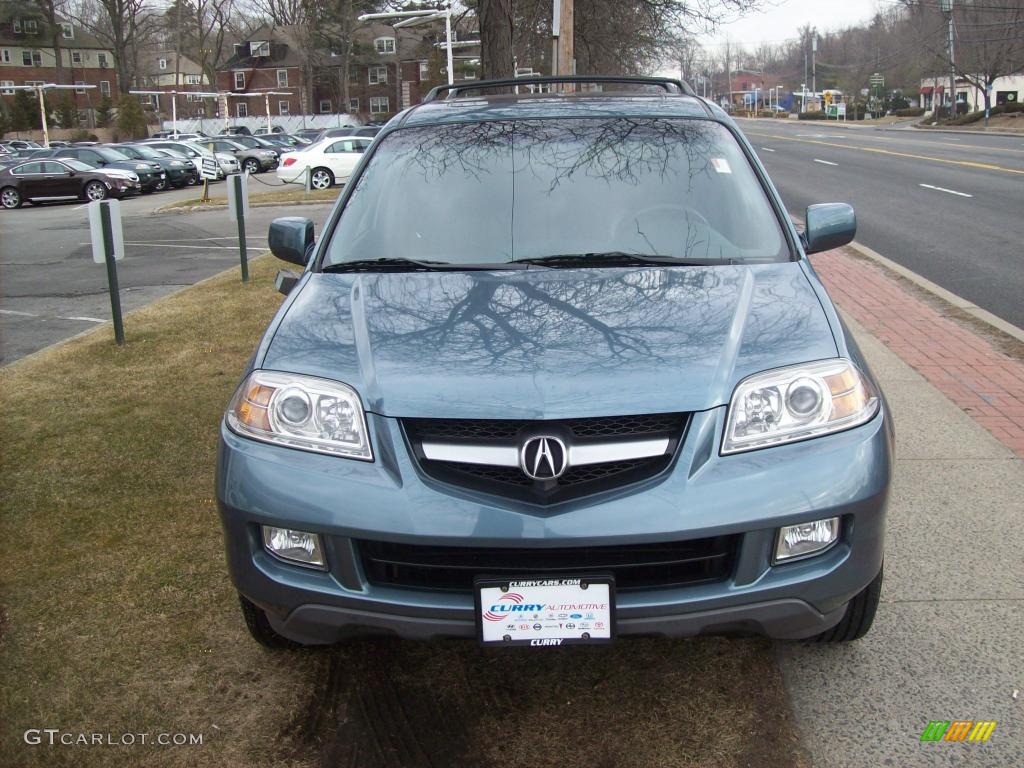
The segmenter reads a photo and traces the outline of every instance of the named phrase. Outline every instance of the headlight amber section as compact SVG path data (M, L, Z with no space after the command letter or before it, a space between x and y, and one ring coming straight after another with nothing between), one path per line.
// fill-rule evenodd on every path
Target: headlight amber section
M732 396L721 452L725 455L828 434L860 425L871 419L879 410L879 399L867 380L851 361L841 358L772 370L750 376L738 384Z
M288 447L362 460L373 461L373 456L365 416L358 394L346 384L319 378L272 371L254 371L239 387L227 411L226 421L230 429L243 436Z

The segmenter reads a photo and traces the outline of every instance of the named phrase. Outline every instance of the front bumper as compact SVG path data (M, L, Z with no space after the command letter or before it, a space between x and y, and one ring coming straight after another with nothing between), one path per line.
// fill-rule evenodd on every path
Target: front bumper
M841 620L847 602L876 576L882 564L885 508L890 484L892 437L885 411L866 425L824 438L726 457L718 456L725 408L695 414L674 464L659 477L628 489L542 508L443 486L421 476L409 455L397 420L368 414L377 459L372 463L340 459L255 442L238 436L222 426L217 488L230 572L238 591L263 609L278 633L304 643L328 643L355 634L390 634L412 638L471 637L476 635L472 594L408 589L368 582L359 555L358 540L430 545L490 547L587 547L687 540L738 534L740 538L731 573L724 580L679 587L622 591L617 594L617 633L624 635L685 635L754 632L777 638L809 638ZM770 565L777 527L837 515L843 519L841 541L819 556L779 566ZM324 537L329 571L317 571L287 564L269 555L260 544L259 527L263 523L317 532Z

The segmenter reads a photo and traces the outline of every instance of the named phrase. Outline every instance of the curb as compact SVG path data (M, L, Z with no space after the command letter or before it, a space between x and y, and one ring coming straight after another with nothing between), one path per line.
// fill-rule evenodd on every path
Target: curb
M913 129L931 132L959 135L998 136L1002 136L1024 138L1024 132L1008 131L994 130L996 131L958 130L940 127L935 128L928 126L923 126L915 123L911 126Z
M968 300L953 293L907 268L856 242L852 242L848 245L859 254L906 279L922 289L990 327L1019 341L1024 343L1024 330L979 307Z
M165 214L188 213L203 211L224 210L228 208L227 203L213 203L209 204L188 206L160 206L152 210L152 214ZM335 201L329 200L300 200L298 201L263 202L250 202L250 208L275 207L305 205L333 205Z
M56 353L74 341L112 329L112 320L80 332L74 335L58 341L0 367L0 372L8 370L43 356ZM169 293L124 313L123 319L127 319L136 313L172 298L195 287L203 285L230 272L239 268L237 265L208 276L192 284L181 286ZM271 252L267 249L247 259L249 265L259 259L271 256Z

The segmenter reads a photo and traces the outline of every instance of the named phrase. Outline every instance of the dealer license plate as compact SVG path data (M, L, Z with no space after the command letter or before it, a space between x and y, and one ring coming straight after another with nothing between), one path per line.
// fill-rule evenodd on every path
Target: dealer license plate
M478 578L475 583L478 636L483 645L517 645L558 647L562 645L610 643L614 638L614 578L608 575L587 577L538 578L520 577L509 580Z

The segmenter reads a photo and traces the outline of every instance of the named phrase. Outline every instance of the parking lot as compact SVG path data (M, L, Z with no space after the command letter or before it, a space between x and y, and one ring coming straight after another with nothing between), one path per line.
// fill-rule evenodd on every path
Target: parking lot
M0 295L0 332L4 339L0 364L5 364L110 320L111 311L104 266L93 262L85 202L47 204L0 211L0 267L4 275ZM127 257L118 264L122 309L127 312L239 263L236 227L224 208L189 214L153 214L154 208L201 196L202 187L187 187L180 190L132 196L121 203ZM273 217L291 212L291 208L253 207L247 223L247 243L252 256L265 250L267 226ZM283 187L271 173L254 176L249 183L251 193ZM319 228L330 209L330 204L302 206L302 214L313 219ZM226 195L225 182L211 184L211 196Z

